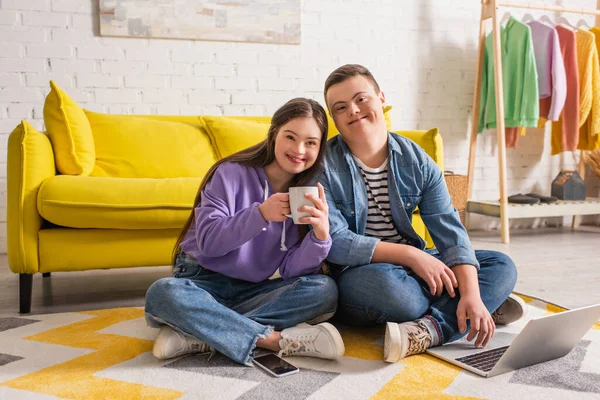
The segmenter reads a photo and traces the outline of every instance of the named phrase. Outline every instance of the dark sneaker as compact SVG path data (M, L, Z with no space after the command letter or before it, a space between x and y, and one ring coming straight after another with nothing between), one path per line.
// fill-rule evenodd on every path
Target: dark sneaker
M541 202L544 203L554 203L558 201L558 198L554 196L547 196L541 195L534 193L527 193L526 196L527 196L540 199Z
M496 325L506 325L514 322L520 319L526 314L527 310L527 306L525 302L518 296L511 293L508 298L503 302L497 310L492 313L492 317Z
M525 195L519 193L519 194L508 196L507 200L509 203L524 204L536 204L541 202L542 201L538 198Z

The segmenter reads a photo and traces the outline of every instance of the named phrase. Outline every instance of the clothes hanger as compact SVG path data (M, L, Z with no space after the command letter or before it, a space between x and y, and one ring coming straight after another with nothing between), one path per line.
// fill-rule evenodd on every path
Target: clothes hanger
M543 15L539 20L539 22L544 22L551 26L551 27L555 27L556 24L546 15Z
M534 20L534 16L533 18L532 14L528 13L524 15L522 19L522 22L525 23L529 21L530 21Z
M577 23L576 27L580 29L584 29L587 30L591 29L587 22L584 18L581 18Z
M577 32L578 28L574 26L564 17L559 17L557 20L558 23L571 29Z
M506 12L502 17L500 21L500 25L505 25L507 21L511 18L511 16L510 12Z

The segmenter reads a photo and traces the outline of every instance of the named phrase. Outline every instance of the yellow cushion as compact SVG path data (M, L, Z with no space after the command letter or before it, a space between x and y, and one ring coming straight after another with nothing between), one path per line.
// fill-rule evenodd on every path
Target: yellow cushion
M62 174L79 175L89 175L95 166L95 153L94 140L91 127L82 108L77 105L71 98L52 81L50 81L51 90L46 98L43 112L46 129L52 143L58 169Z
M329 139L339 134L339 131L335 125L333 119L329 113L328 111L327 113L328 125L328 139ZM384 107L384 117L386 122L386 126L388 131L391 131L392 127L392 122L391 117L389 112L392 108L393 107L388 105Z
M205 116L200 118L216 152L218 158L223 158L246 148L254 145L266 139L270 125L270 118L265 122L259 122L260 120L246 118L215 116L217 117ZM268 118L266 116L263 120Z
M93 130L96 150L96 166L90 175L102 177L149 178L202 177L217 160L208 137L199 122L195 125L177 122L171 122L131 116L101 114L84 110Z
M413 141L425 150L425 151L443 171L444 169L443 144L441 136L437 128L433 128L427 131L423 130L405 131L396 131L396 133L408 138ZM412 221L412 225L415 230L427 244L427 248L433 248L434 244L432 239L421 218L417 209L417 211L413 214Z
M190 214L195 197L202 178L135 179L69 176L59 175L47 179L40 188L37 200L38 211L43 218L59 226L78 228L135 229L159 229L182 228Z
M393 132L406 137L414 142L424 149L427 154L433 159L443 172L444 168L444 164L443 143L438 128L433 128L427 131L423 130L403 131L397 131Z
M219 158L222 158L256 144L265 139L267 135L271 120L270 116L248 117L240 117L206 116L201 119ZM328 139L339 133L330 115L327 112L328 128ZM391 118L389 114L390 106L384 107L384 114L388 131L391 130Z

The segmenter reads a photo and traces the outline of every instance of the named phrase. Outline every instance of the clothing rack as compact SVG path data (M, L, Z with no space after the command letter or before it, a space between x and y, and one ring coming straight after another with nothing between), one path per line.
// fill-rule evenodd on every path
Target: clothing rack
M550 204L525 205L508 203L506 168L505 120L502 66L501 37L499 7L528 9L592 15L596 15L596 25L600 26L600 0L598 0L596 9L572 9L555 6L538 5L527 3L513 3L495 0L481 0L481 11L480 26L472 116L472 120L468 167L468 199L472 198L474 168L475 164L476 144L478 135L478 112L480 105L480 94L486 34L486 20L492 18L492 26L495 92L496 98L497 140L499 171L500 201L467 201L467 219L470 213L499 217L501 222L501 238L503 243L509 243L509 218L515 218L555 217L573 215L573 229L578 223L578 219L580 215L600 214L600 198L589 198L583 201L560 201ZM584 178L585 166L582 152L578 168L579 173Z

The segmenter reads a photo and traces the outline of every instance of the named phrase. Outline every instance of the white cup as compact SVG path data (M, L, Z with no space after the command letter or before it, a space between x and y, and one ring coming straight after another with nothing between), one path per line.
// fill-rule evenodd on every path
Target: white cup
M289 199L291 214L287 214L287 217L292 218L295 224L306 224L308 223L299 222L299 219L305 217L311 217L312 215L307 212L299 212L297 209L304 205L315 207L314 203L309 199L305 197L305 194L310 193L317 197L319 196L318 187L314 186L303 186L301 187L293 187L289 188Z

